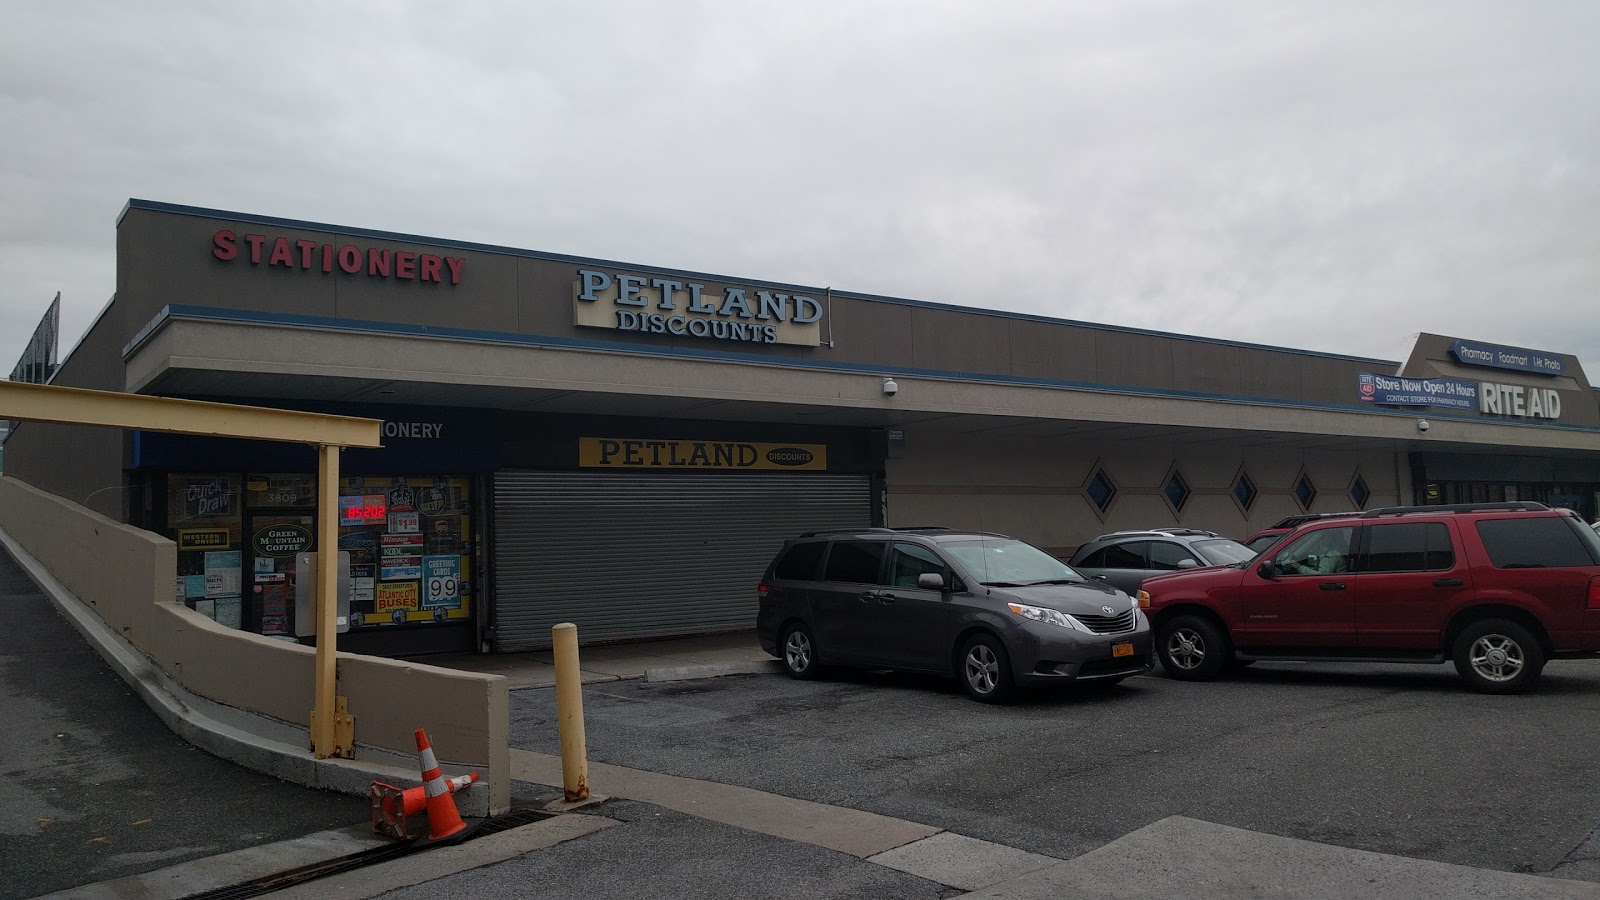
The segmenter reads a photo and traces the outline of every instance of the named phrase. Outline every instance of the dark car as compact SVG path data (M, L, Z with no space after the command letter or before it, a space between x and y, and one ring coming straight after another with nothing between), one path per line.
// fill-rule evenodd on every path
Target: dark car
M761 580L757 630L762 646L798 678L812 678L826 665L905 669L957 677L966 694L985 703L1004 700L1020 685L1078 682L1115 683L1152 667L1152 641L1148 623L1130 595L1085 577L1038 548L1005 535L934 528L869 530L808 533L786 543Z
M1153 529L1145 531L1125 531L1102 535L1078 548L1069 563L1074 569L1093 579L1103 581L1132 595L1138 591L1140 583L1152 576L1179 570L1229 565L1250 559L1256 554L1243 544L1209 531L1194 529Z
M1323 519L1302 525L1257 559L1240 567L1170 574L1146 580L1138 597L1155 623L1160 660L1170 676L1184 680L1210 680L1234 663L1270 659L1452 663L1476 691L1513 694L1535 683L1548 659L1600 656L1600 537L1573 513L1530 502L1378 509L1353 518Z
M1336 512L1334 513L1302 514L1286 517L1268 528L1261 529L1247 537L1242 543L1256 553L1258 553L1277 542L1282 536L1291 532L1304 523L1331 518L1346 518L1361 515L1361 512Z

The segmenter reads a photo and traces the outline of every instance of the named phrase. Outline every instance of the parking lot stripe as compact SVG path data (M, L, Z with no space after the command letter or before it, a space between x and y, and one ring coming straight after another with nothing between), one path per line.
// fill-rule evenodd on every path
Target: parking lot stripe
M591 788L610 796L646 802L691 815L767 835L818 846L865 859L944 831L939 827L897 819L868 812L813 802L743 787L593 762L588 766ZM512 779L546 785L562 784L560 757L512 748L510 755Z

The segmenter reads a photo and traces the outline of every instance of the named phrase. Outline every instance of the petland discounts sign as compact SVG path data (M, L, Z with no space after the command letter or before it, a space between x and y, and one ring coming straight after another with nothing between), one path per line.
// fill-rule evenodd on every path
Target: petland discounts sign
M703 283L637 274L614 274L581 268L574 286L575 324L582 326L744 343L819 346L821 321L824 311L822 303L813 297L774 291L729 287L720 295L708 293Z
M1433 406L1472 410L1477 407L1478 387L1474 381L1446 378L1407 378L1360 372L1359 379L1360 401L1380 405L1415 406Z

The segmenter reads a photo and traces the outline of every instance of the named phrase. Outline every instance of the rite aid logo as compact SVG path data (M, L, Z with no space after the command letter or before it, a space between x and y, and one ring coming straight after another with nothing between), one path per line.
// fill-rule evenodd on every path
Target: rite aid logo
M1373 375L1364 373L1360 375L1359 385L1360 399L1366 402L1370 402L1374 401L1376 393L1376 387L1375 385Z
M792 447L782 447L769 450L765 455L767 460L774 465L790 467L804 466L809 464L815 459L815 455L810 451L802 448Z

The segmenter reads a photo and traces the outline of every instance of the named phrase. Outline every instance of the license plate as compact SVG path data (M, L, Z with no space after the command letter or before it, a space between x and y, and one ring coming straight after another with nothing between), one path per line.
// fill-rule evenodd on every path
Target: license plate
M1112 645L1112 655L1114 658L1121 657L1125 657L1134 655L1134 646L1132 642L1120 642Z

